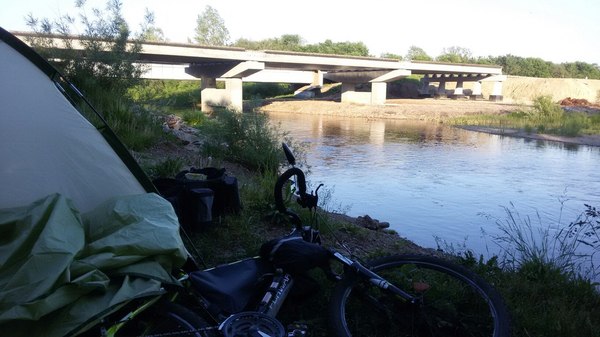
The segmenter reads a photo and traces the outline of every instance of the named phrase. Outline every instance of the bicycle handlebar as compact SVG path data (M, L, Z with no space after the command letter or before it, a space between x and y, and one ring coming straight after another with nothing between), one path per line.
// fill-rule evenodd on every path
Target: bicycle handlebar
M274 194L275 198L275 202L277 210L289 216L296 228L301 229L301 219L297 214L286 208L284 202L282 192L283 187L286 182L293 176L297 176L297 183L299 191L300 201L304 198L305 200L307 196L311 196L306 193L306 181L304 173L302 170L296 167L292 167L279 176L276 182Z

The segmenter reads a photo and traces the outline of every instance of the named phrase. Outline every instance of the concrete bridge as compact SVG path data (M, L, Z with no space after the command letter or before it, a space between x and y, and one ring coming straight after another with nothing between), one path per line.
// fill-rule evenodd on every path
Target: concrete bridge
M301 53L281 51L257 51L226 47L211 47L188 44L158 43L144 43L139 58L140 63L148 65L150 69L145 73L144 78L165 79L201 79L202 111L209 111L215 106L222 106L242 111L242 82L298 83L306 84L311 88L321 87L325 81L342 83L342 102L379 105L385 104L386 99L387 83L415 74L422 75L420 91L421 96L442 96L459 97L464 96L462 83L470 81L474 83L470 98L482 98L481 83L485 81L493 81L495 85L489 100L502 100L502 83L506 78L502 73L501 67L497 66L424 62L411 62L377 58ZM43 37L32 33L12 32L26 43L28 38L38 38ZM370 83L371 92L359 92L356 87ZM83 45L76 39L72 39L72 49L83 49ZM445 88L447 82L456 82L455 89L448 93ZM54 46L62 46L62 38L54 35ZM217 81L225 81L225 89L217 89L216 85ZM438 83L437 87L429 86L433 83Z

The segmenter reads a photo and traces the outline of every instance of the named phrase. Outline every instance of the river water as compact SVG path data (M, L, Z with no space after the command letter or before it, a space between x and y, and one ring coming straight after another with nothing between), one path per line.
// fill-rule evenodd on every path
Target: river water
M600 147L566 145L561 143L520 139L463 130L436 123L390 120L374 120L310 115L270 113L270 119L291 135L295 141L303 143L310 168L308 179L315 185L322 182L333 194L327 205L334 210L341 210L350 216L368 215L381 221L386 221L401 235L423 246L435 248L440 241L457 247L463 246L483 254L496 253L498 248L491 238L500 234L497 223L507 221L506 207L511 208L513 214L523 218L530 217L532 226L566 225L575 220L585 209L584 204L600 207Z

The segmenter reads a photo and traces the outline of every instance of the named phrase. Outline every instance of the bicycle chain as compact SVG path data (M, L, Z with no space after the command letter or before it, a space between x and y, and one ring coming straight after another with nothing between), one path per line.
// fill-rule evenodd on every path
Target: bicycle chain
M174 336L186 333L188 334L193 333L207 331L214 330L218 330L218 327L214 326L213 327L209 327L196 329L184 330L172 332L168 332L156 334L147 335L141 336L136 336L139 337L159 337Z

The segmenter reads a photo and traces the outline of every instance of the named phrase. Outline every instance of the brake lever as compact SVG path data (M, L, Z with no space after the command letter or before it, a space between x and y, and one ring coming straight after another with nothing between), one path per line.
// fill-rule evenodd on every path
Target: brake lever
M301 194L297 201L300 206L304 208L307 208L312 211L314 208L315 210L318 205L318 191L323 185L324 184L320 184L315 191L310 193L310 194L307 193Z

